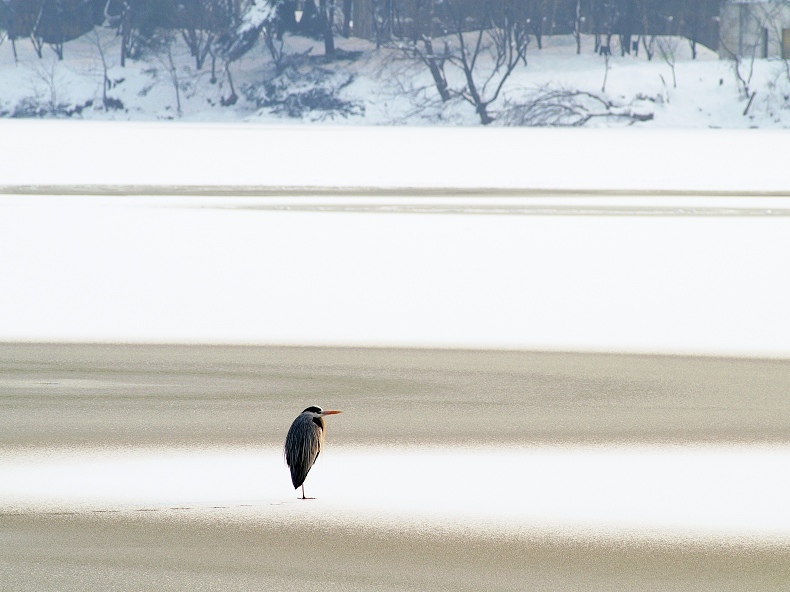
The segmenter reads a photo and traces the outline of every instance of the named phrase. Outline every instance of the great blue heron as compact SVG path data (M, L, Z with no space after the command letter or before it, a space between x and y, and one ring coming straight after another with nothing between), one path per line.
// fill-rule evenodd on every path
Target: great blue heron
M302 499L314 499L305 497L304 482L308 473L316 460L323 446L326 426L323 416L341 413L341 411L333 410L324 411L320 406L309 406L292 423L287 435L284 449L286 462L289 467L294 488L302 487Z

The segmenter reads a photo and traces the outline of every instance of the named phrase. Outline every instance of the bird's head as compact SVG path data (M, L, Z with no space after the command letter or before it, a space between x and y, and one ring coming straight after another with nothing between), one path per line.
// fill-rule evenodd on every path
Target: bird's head
M313 414L317 416L323 416L342 413L338 410L324 410L318 406L310 406L303 411L303 413L309 413Z

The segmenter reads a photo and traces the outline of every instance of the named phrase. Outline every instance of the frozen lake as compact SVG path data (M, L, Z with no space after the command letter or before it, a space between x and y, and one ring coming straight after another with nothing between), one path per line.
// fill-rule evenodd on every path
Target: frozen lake
M11 590L102 590L110 580L118 590L298 589L411 591L416 590L784 590L790 526L783 511L790 454L789 290L782 273L790 247L787 199L646 201L502 198L498 201L347 198L82 197L4 196L0 198L0 546L0 573ZM327 446L306 485L314 501L296 501L279 451L289 424L300 410L313 403L345 412L330 419Z
M420 528L520 533L536 531L623 536L725 537L790 540L790 527L781 509L787 490L786 468L790 462L790 413L785 390L790 374L788 361L654 356L475 351L276 347L4 344L0 348L3 373L0 383L0 509L4 512L182 511L195 516L238 512L255 521L292 521L305 512L326 512L329 520L345 524L408 524ZM314 502L296 502L282 458L281 446L290 421L310 403L345 410L328 421L327 448L308 479L308 492L320 498Z
M790 525L786 516L789 413L785 395L790 365L786 361L622 355L436 350L200 346L3 344L0 349L0 571L8 588L21 591L102 589L109 580L117 590L298 589L314 585L333 591L491 590L566 589L674 591L782 590L787 580ZM296 499L280 450L289 423L302 408L314 402L345 410L329 419L326 448L307 480L308 502Z

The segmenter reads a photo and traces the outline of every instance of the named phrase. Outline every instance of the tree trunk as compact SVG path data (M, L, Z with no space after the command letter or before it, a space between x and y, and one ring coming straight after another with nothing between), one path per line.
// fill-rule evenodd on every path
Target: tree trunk
M643 43L643 47L645 51L648 61L652 61L653 56L655 51L653 46L654 40L654 36L651 36L649 43L645 34L642 39Z
M130 40L131 40L132 27L131 22L131 14L126 10L122 18L120 51L121 53L121 67L125 67L126 57L128 56Z
M39 59L43 58L42 51L43 45L43 41L42 41L34 35L31 35L31 41L33 45L37 55Z
M320 0L321 18L323 19L324 33L325 55L329 57L334 57L335 49L333 29L334 13L334 0Z
M632 37L631 33L620 34L621 57L623 57L627 54L631 54L631 49L632 43L631 41Z
M535 37L537 44L538 51L542 49L543 25L543 21L542 12L540 12L533 21L532 26L533 33Z
M234 86L230 69L230 62L225 61L225 69L226 75L231 91L231 95L227 99L223 97L219 100L222 106L231 106L235 104L238 99Z
M175 92L177 105L177 114L180 118L182 114L182 109L180 95L180 82L178 78L177 69L173 59L171 47L168 44L167 51L171 80L173 84Z
M352 32L352 27L353 5L352 0L344 0L343 5L343 16L344 20L343 25L343 33L344 37L349 38Z
M487 125L494 121L487 111L488 102L483 101L477 88L471 68L464 62L464 72L467 83L467 87L471 101L474 106L477 113L480 118L483 125Z
M480 118L483 125L488 125L495 120L488 114L487 109L487 104L483 103L485 104L480 104L477 108L477 112Z
M212 57L211 64L211 74L210 83L215 85L218 81L216 75L216 55L214 51L210 51L211 59Z
M443 68L440 67L437 59L434 55L432 40L427 36L423 41L426 51L426 61L437 89L443 102L449 101L451 97Z

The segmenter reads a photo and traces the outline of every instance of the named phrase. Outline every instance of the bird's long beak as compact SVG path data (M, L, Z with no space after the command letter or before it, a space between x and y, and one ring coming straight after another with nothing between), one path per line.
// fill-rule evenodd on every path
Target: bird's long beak
M342 413L342 411L338 410L326 410L322 412L322 415L326 415L337 414Z

